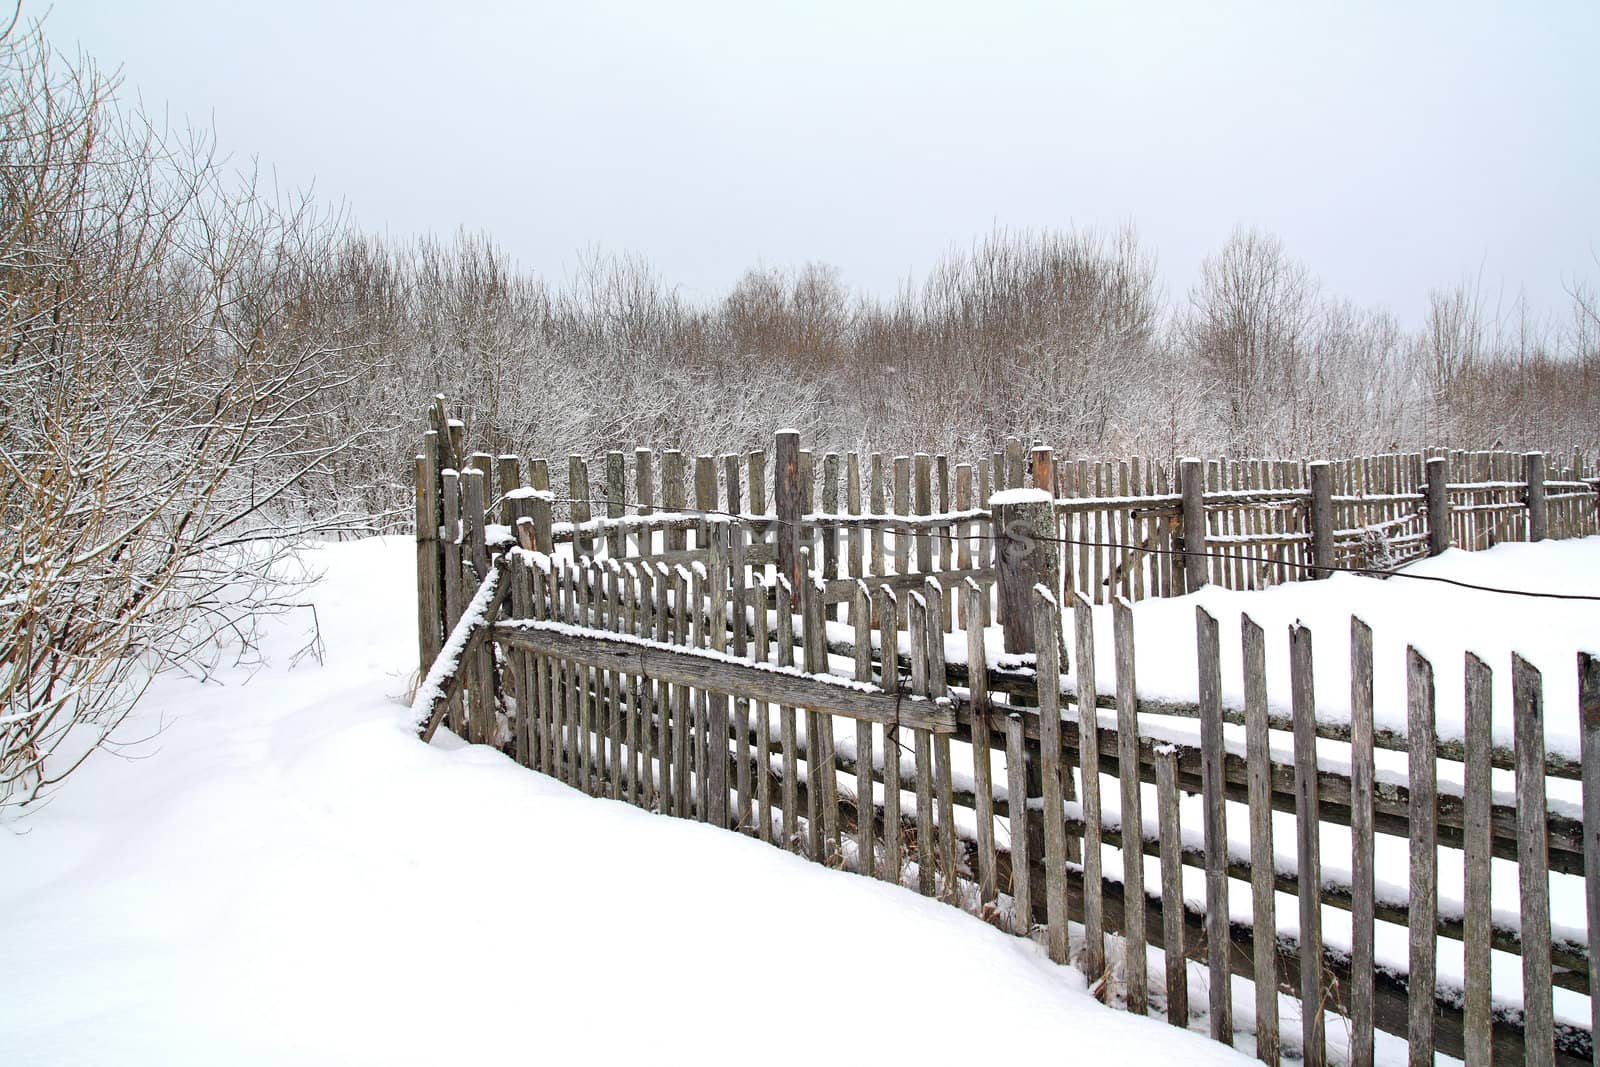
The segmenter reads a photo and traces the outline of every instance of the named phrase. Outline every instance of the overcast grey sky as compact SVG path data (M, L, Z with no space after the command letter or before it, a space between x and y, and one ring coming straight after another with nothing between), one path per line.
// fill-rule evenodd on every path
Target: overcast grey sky
M1430 288L1482 273L1488 297L1525 286L1535 306L1558 308L1564 281L1600 277L1600 4L1578 3L1181 4L672 2L358 3L335 0L58 0L46 25L58 47L82 46L155 107L214 126L224 149L347 204L362 226L398 234L486 229L524 266L559 279L587 247L640 253L692 297L716 295L752 264L836 263L850 286L881 294L995 227L1113 226L1130 219L1157 253L1171 298L1181 301L1199 262L1241 221L1275 231L1331 290L1418 322Z

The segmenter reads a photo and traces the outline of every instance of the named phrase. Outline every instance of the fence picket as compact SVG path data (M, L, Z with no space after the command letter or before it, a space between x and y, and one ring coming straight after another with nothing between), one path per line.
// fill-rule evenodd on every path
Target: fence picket
M1200 709L1204 847L1206 878L1206 917L1210 1029L1212 1038L1230 1046L1233 1040L1230 968L1228 850L1226 813L1219 635L1216 619L1203 608L1196 606L1198 688Z
M1436 986L1437 847L1436 756L1434 740L1435 720L1435 696L1432 666L1413 646L1407 649L1409 823L1410 832L1409 927L1409 983L1411 991L1408 1030L1408 1052L1411 1065L1434 1064L1434 990Z
M1512 678L1518 831L1518 859L1522 944L1525 1062L1535 1067L1554 1064L1554 1037L1551 958L1546 796L1544 777L1545 753L1541 673L1519 655L1512 654Z
M1307 1067L1320 1067L1325 1061L1325 1010L1321 923L1320 812L1317 761L1311 630L1298 624L1291 628L1291 697L1294 728L1294 745L1299 909L1300 919L1300 977L1302 1012L1302 1058Z
M1276 887L1272 816L1271 758L1265 668L1265 643L1263 629L1246 614L1240 615L1246 727L1247 786L1250 822L1254 977L1257 1059L1275 1067L1280 1060L1275 897Z
M1116 700L1118 720L1118 774L1121 787L1121 819L1123 864L1125 965L1128 1010L1141 1016L1147 1013L1146 915L1143 870L1142 824L1134 639L1131 603L1119 596L1113 601L1113 629L1116 666Z
M1372 682L1372 630L1360 619L1351 617L1351 799L1352 878L1351 895L1352 933L1351 942L1352 974L1349 1000L1351 1067L1371 1067L1374 1055L1374 1024L1375 880L1373 803L1375 783Z
M1165 985L1168 1023L1185 1028L1188 1023L1187 968L1184 946L1184 915L1181 860L1181 834L1177 786L1177 753L1173 746L1157 746L1155 754L1161 878L1161 904L1165 966Z
M1492 908L1491 867L1491 840L1492 771L1490 759L1492 729L1491 670L1471 652L1465 654L1465 714L1463 726L1466 741L1464 795L1464 1019L1465 1061L1468 1067L1486 1067L1491 1062L1492 1036L1491 920Z

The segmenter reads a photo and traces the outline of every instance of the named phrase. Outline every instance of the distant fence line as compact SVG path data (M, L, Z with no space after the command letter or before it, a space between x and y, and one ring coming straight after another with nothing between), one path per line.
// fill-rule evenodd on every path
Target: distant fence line
M1371 1063L1376 1030L1407 1039L1416 1063L1443 1051L1469 1061L1590 1062L1593 1030L1555 1017L1556 988L1594 999L1600 842L1567 807L1546 802L1546 777L1582 778L1586 818L1600 819L1600 664L1579 656L1582 758L1545 756L1541 681L1531 664L1513 660L1515 747L1490 745L1490 666L1467 657L1466 741L1437 739L1431 662L1409 654L1406 730L1385 733L1373 725L1371 631L1353 619L1349 726L1316 720L1311 631L1291 628L1292 715L1268 713L1262 629L1243 626L1244 709L1223 708L1216 620L1198 610L1199 701L1186 707L1139 700L1129 597L1173 595L1211 581L1244 589L1295 577L1299 569L1411 559L1452 543L1475 549L1503 540L1593 533L1595 493L1580 459L1560 469L1547 457L1483 453L1281 465L1066 465L1042 448L951 466L945 457L808 456L792 432L777 436L768 495L767 453L689 460L677 452L610 453L597 485L578 456L569 460L564 494L552 489L547 461L463 454L458 430L438 403L418 462L419 726L425 736L442 725L589 792L751 834L823 862L905 884L1025 933L1039 931L1052 959L1069 962L1071 923L1084 931L1075 961L1093 985L1107 973L1115 936L1162 951L1160 981L1130 955L1121 982L1127 1007L1189 1023L1186 959L1205 961L1212 1036L1233 1041L1232 975L1254 981L1257 1056L1275 1064L1284 1050L1323 1063L1330 1013L1344 1017L1354 1064ZM1113 596L1114 692L1096 692L1092 602ZM1551 878L1584 877L1591 911L1587 932L1550 916ZM1488 961L1492 950L1521 957L1521 1003L1493 999ZM1404 888L1375 877L1375 844L1403 840L1410 862ZM1515 910L1492 906L1490 859L1515 862L1522 892ZM1350 828L1350 864L1323 865L1321 825ZM1440 939L1464 945L1465 983L1438 981ZM1287 867L1274 852L1272 812L1294 816L1295 861ZM1437 878L1439 849L1459 851L1465 875L1456 900ZM1323 946L1325 909L1350 913L1351 944ZM1408 753L1405 784L1374 774L1377 749ZM1378 962L1378 930L1407 945L1407 967ZM1205 871L1205 904L1184 900L1183 868ZM1495 797L1492 769L1514 771L1515 803ZM1250 895L1251 920L1229 919L1229 886ZM1299 1000L1299 1033L1280 1026L1279 995ZM1199 797L1201 826L1181 825L1179 795ZM1280 924L1274 893L1295 895L1299 922ZM1101 777L1117 779L1116 815L1102 811ZM984 645L987 623L998 622L1006 655ZM1246 741L1223 741L1224 722L1243 722ZM1266 545L1271 568L1236 558ZM1349 748L1319 761L1319 742L1333 739ZM1067 655L1077 664L1073 690L1061 689ZM852 665L847 677L830 672L830 655ZM1439 762L1461 765L1440 783ZM1146 887L1144 857L1159 865Z

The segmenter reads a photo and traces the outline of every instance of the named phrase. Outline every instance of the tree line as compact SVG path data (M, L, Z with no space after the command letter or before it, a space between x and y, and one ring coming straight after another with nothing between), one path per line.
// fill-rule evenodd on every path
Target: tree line
M590 254L560 283L520 270L486 234L381 238L218 157L211 137L165 126L119 98L116 78L52 51L40 26L15 23L0 36L0 637L0 800L30 797L101 740L133 703L150 665L208 671L226 633L245 649L261 614L295 605L286 546L296 537L408 528L411 468L427 398L440 391L464 408L470 441L497 450L550 457L645 445L714 454L767 447L775 427L794 426L818 449L986 453L1019 434L1073 456L1343 456L1428 445L1600 450L1600 298L1576 282L1561 318L1537 316L1523 301L1492 308L1472 282L1435 290L1420 330L1326 292L1273 235L1242 228L1205 261L1185 294L1164 292L1151 250L1132 229L989 233L885 299L855 292L831 265L749 269L722 297L691 301L639 256Z

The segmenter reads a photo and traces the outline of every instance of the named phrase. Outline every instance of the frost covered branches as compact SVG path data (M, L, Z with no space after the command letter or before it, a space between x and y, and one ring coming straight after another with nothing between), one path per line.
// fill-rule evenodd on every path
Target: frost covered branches
M323 326L308 331L295 293L318 254L321 230L304 203L285 205L221 168L204 138L175 136L110 103L111 83L90 65L65 66L34 30L15 29L0 42L0 524L0 803L30 799L103 741L129 707L149 669L175 665L203 668L220 632L246 638L255 615L283 601L282 537L308 524L303 481L348 446L320 432L331 398L353 384L339 364L340 334Z

